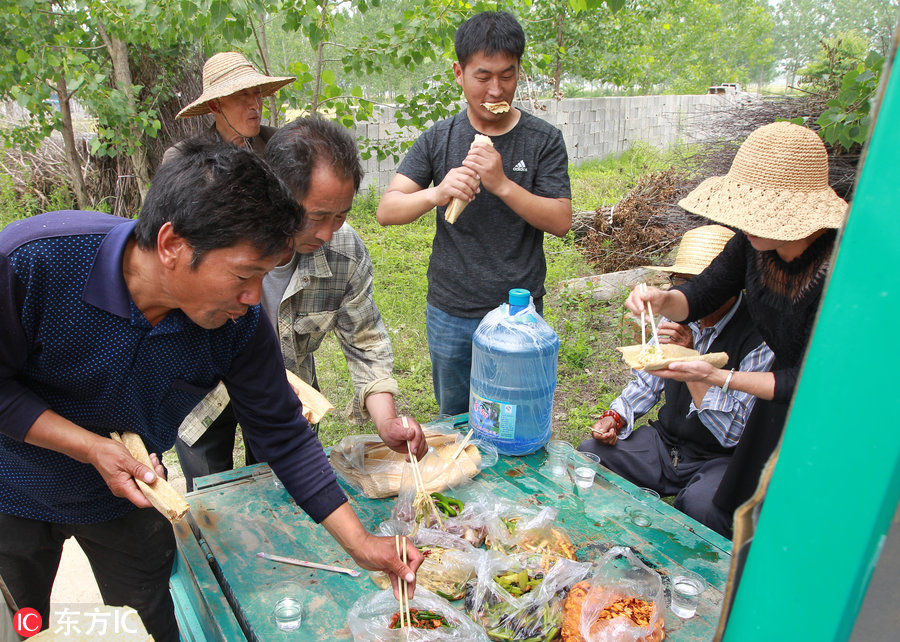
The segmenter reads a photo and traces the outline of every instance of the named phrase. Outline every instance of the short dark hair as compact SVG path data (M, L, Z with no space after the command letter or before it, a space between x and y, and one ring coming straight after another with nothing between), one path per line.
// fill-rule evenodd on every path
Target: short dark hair
M482 52L489 57L499 53L506 53L513 56L520 62L525 48L525 35L521 26L512 14L502 11L479 13L465 21L458 27L455 37L455 50L458 62L464 67L473 54Z
M309 192L312 171L318 163L328 163L338 176L353 181L354 191L358 191L364 174L357 145L349 130L332 121L314 116L294 120L280 128L270 139L265 150L266 161L299 201Z
M285 186L260 158L246 150L230 144L191 140L182 144L180 154L160 166L149 190L135 228L135 236L139 249L155 248L159 231L166 222L171 222L175 233L186 240L193 247L192 265L197 266L207 251L234 246L239 243L249 243L258 249L262 256L269 257L283 250L303 224L303 210Z

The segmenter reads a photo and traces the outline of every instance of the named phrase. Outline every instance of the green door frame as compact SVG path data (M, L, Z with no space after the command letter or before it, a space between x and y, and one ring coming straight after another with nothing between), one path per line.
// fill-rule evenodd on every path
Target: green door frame
M897 368L900 363L900 233L900 73L889 73L897 44L896 36L890 58L885 64L882 99L852 203L787 424L778 463L774 471L725 634L725 640L845 640L850 635L900 497L900 425L894 405L900 397Z

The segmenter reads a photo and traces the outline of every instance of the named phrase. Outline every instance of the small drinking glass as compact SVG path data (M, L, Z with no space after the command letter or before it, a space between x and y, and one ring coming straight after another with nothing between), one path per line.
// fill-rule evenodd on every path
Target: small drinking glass
M548 454L546 465L551 475L556 476L562 476L566 475L568 465L574 451L574 447L566 441L560 440L550 440L545 448Z
M660 500L660 494L652 489L643 487L639 487L638 490L639 499L643 502L647 503L651 503L656 500Z
M576 451L572 456L573 474L575 483L579 488L584 489L590 488L593 484L598 467L600 464L600 457L593 453Z
M635 525L641 527L648 527L652 524L652 520L649 514L640 509L628 506L625 510L630 521Z
M701 595L705 589L706 585L703 579L694 573L686 571L671 577L671 609L679 618L688 619L694 616L700 600Z
M285 596L278 600L275 605L273 610L273 614L277 628L283 631L294 631L300 627L302 620L302 604L296 597L290 596Z

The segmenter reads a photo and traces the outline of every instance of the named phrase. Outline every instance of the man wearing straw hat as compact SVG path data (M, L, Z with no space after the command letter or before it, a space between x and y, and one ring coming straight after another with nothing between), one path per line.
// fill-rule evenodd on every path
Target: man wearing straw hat
M274 128L262 125L262 99L294 81L296 77L276 77L263 75L257 71L243 55L235 52L223 52L214 55L206 61L203 70L203 90L200 96L180 111L175 118L189 118L211 113L216 121L200 136L211 142L227 142L247 149L262 157L267 142L275 132ZM184 143L180 142L167 149L162 160L166 162L181 151Z
M725 536L731 536L731 516L713 505L712 501L756 399L750 394L694 382L667 381L642 371L635 371L635 377L592 428L592 437L582 442L578 450L596 453L605 466L640 486L650 488L664 495L676 495L675 507ZM660 341L677 343L702 352L726 352L729 356L728 366L749 371L767 371L775 358L754 328L739 294L697 322L685 325L663 320L659 325ZM719 225L708 225L688 231L680 242L674 266L648 268L668 273L673 286L685 282L705 269L735 233ZM654 407L664 392L666 401L656 419L637 429L633 428L636 420Z

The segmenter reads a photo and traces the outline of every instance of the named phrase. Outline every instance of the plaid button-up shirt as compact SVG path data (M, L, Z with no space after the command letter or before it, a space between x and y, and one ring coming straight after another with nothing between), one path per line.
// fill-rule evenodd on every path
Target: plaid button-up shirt
M326 244L313 253L296 255L297 264L279 305L277 334L280 340L285 366L307 383L315 384L315 367L314 354L327 334L333 331L345 356L354 388L354 396L347 413L358 422L369 417L364 401L368 395L380 392L399 393L397 382L392 376L393 354L388 334L373 296L373 271L371 259L361 238L349 224L345 223ZM179 436L190 446L200 437L228 402L227 392L221 384L187 416L180 429Z

